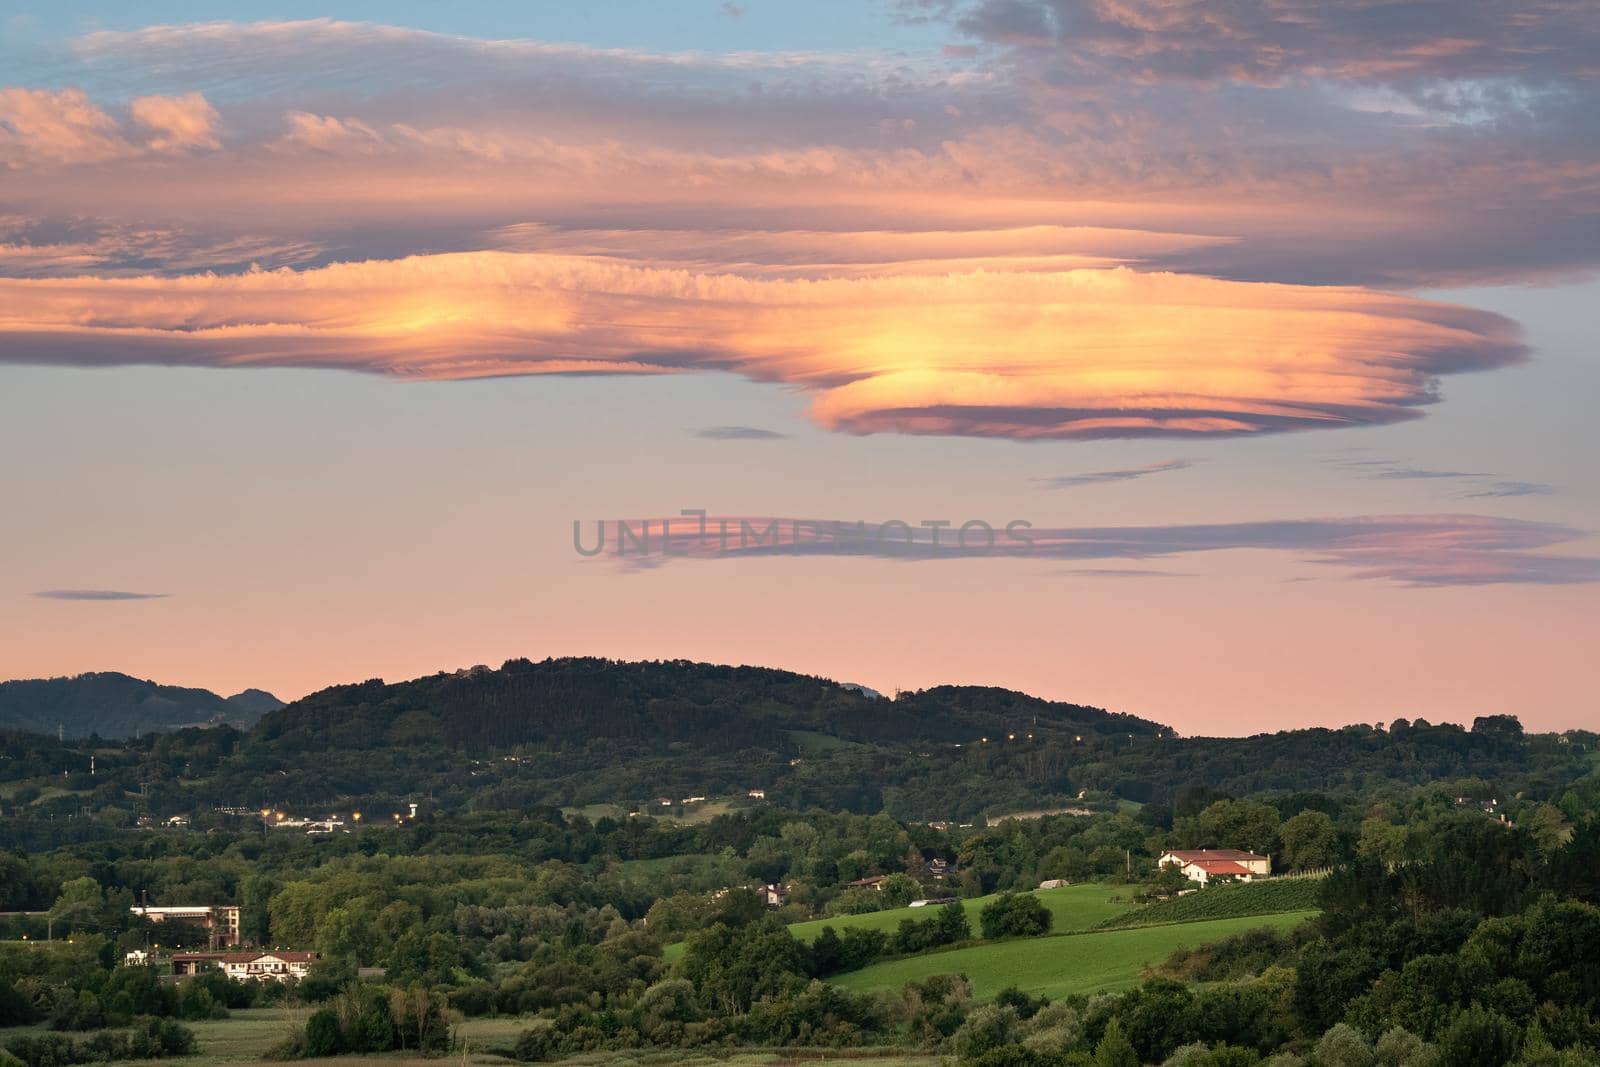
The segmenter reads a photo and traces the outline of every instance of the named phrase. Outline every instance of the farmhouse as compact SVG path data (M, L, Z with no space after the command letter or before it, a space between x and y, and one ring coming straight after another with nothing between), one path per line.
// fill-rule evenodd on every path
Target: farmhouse
M1157 860L1158 867L1177 866L1188 879L1204 885L1214 878L1237 878L1242 881L1250 881L1257 877L1265 877L1271 874L1271 858L1244 851L1228 849L1202 849L1198 850L1176 850L1163 853Z
M250 951L222 953L174 953L173 958L174 974L180 976L193 975L212 967L220 968L228 977L238 980L269 980L282 981L305 978L311 966L319 957L319 953L308 951Z
M872 889L880 892L887 879L887 875L877 875L845 882L845 889Z
M786 903L791 891L791 887L778 884L766 884L760 892L765 903L768 907L781 907Z

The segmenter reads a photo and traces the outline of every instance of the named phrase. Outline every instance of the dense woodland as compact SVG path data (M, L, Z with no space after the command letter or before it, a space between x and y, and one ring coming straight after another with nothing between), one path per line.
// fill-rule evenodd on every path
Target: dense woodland
M248 734L224 727L88 745L17 732L0 737L0 911L43 913L0 919L0 1028L0 1046L29 1067L186 1054L186 1023L284 999L303 1023L274 1053L281 1058L450 1048L457 1019L515 1015L520 1036L497 1051L529 1062L606 1049L889 1046L991 1067L1068 1064L1275 1065L1600 1064L1600 782L1593 734L1526 735L1513 717L1481 717L1471 729L1416 722L1229 740L1177 738L1163 725L992 689L938 689L887 700L783 672L581 659L330 690L267 716ZM1030 890L1047 880L1102 884L1127 902L1108 930L1184 921L1216 911L1216 887L1189 895L1153 862L1166 848L1244 848L1272 855L1278 870L1331 871L1321 879L1264 883L1260 910L1321 909L1313 922L1185 947L1127 991L1045 997L1024 987L980 997L959 970L864 994L833 983L878 962L1063 935ZM247 941L323 954L304 983L235 983L215 974L175 985L121 961L130 949L205 941L198 931L152 926L129 909L142 896L156 903L238 903ZM761 787L767 792L702 820L580 813L579 802L645 806L658 793L719 790ZM367 822L324 836L267 828L259 817L212 810L317 804L367 807ZM982 901L925 908L882 930L852 920L920 897ZM1066 802L1080 812L995 822L977 817ZM822 934L796 938L788 924L820 919ZM775 908L758 891L771 883L788 891ZM845 884L885 874L881 890Z

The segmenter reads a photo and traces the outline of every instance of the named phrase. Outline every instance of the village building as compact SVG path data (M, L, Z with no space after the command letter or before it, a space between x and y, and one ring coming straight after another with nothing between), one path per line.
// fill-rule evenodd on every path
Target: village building
M197 925L208 933L211 947L234 947L240 945L240 909L238 905L196 906L156 906L134 905L129 910L153 923L178 922Z
M1242 850L1222 849L1200 849L1196 850L1174 850L1163 853L1157 860L1158 867L1177 866L1189 880L1204 885L1216 878L1251 881L1256 878L1269 876L1271 872L1271 858Z
M256 981L267 980L283 981L305 978L321 954L311 951L248 951L221 953L174 953L173 958L174 975L183 976L195 975L212 968L219 969L231 979Z
M888 876L884 875L877 875L845 882L845 889L872 889L876 891L881 891Z

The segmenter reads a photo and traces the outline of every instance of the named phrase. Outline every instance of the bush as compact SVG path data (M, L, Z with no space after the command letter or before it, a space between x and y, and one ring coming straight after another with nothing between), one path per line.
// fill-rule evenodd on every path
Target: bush
M331 1008L323 1008L312 1014L308 1020L305 1028L304 1055L311 1058L317 1058L336 1055L344 1051L343 1044L343 1037L338 1017Z
M980 924L983 938L993 940L1010 937L1037 936L1049 931L1053 918L1052 914L1032 893L1007 893L985 906L980 914Z
M558 1051L559 1035L552 1024L541 1019L535 1026L521 1033L515 1044L513 1054L516 1059L525 1062L544 1062L555 1057Z
M1015 1044L1018 1039L1018 1016L1012 1008L992 1004L976 1008L954 1034L953 1045L958 1058L964 1062L975 1061L986 1054L1003 1046Z
M10 1055L25 1067L69 1067L76 1064L136 1059L144 1060L186 1055L194 1048L193 1032L173 1021L150 1018L144 1021L128 1033L105 1031L77 1041L58 1034L43 1034L18 1038L10 1044Z

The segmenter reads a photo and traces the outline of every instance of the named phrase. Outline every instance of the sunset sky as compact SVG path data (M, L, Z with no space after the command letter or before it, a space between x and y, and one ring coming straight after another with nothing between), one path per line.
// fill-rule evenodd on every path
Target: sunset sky
M999 685L1157 718L1187 733L1242 734L1301 725L1515 713L1533 728L1596 727L1600 634L1600 368L1600 6L1578 0L817 0L228 4L104 2L11 5L0 17L0 573L0 679L110 670L226 692L257 685L290 699L330 684L564 654L770 664L891 690L950 683ZM683 509L726 523L904 522L916 543L707 547ZM598 523L671 517L680 555L584 557ZM951 530L1028 523L1030 551L961 551Z

